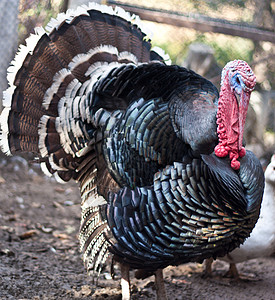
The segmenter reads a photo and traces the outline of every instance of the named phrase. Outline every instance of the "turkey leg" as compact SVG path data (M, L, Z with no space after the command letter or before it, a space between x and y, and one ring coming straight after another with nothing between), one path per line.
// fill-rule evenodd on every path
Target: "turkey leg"
M121 264L121 280L122 296L122 300L130 300L130 286L129 265L125 264Z
M162 269L158 269L155 273L155 283L157 298L157 300L167 300L166 292L163 277L163 271Z

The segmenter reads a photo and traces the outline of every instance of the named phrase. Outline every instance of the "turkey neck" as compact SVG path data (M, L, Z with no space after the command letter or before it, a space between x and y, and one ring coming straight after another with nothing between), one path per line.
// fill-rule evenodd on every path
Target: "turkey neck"
M219 157L224 157L228 155L231 161L231 167L236 170L239 170L240 164L237 160L245 155L245 150L242 144L245 120L248 107L249 99L247 99L247 103L246 107L239 107L235 96L228 82L228 78L226 78L226 83L223 84L221 88L219 102L218 100L217 122L218 126L217 131L219 140L219 144L215 148L215 154Z

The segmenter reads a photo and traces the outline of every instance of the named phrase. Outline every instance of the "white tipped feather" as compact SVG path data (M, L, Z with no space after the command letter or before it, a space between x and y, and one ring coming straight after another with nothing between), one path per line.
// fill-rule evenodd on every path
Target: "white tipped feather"
M59 176L57 172L54 173L55 180L59 183L64 184L68 182L65 181Z
M56 19L55 18L51 18L50 22L45 26L45 30L49 33L51 33L53 30L58 28L62 22L61 21L61 16L64 16L65 17L65 14L63 13L60 14L59 13ZM65 18L62 20L64 21Z
M60 137L60 142L62 146L66 143L66 140L62 130L61 125L60 117L58 117L56 118L56 122L55 126L58 133Z
M96 80L97 81L99 77L103 77L105 72L109 72L112 69L121 65L123 64L116 62L106 63L108 62L97 62L93 64L89 67L89 68L85 74L85 76L89 76ZM94 84L94 80L92 80L92 85Z
M40 165L41 169L46 176L51 177L52 175L52 173L50 173L47 167L45 162L44 162L40 163Z
M40 133L39 135L39 139L38 146L41 157L47 157L49 154L46 146L45 141L47 137L47 133Z
M76 94L81 86L81 84L76 78L72 80L67 87L65 93L65 98L67 99L71 99L71 103L74 98L75 98Z
M118 50L116 47L109 45L102 45L91 49L86 53L79 54L74 57L68 66L69 69L72 70L79 65L84 62L88 60L94 55L101 52L105 52L119 56L118 55Z
M126 21L131 22L133 18L137 17L134 14L132 17L130 13L125 11L123 8L116 6L114 9L114 15L118 16L126 20Z
M2 152L6 154L7 156L11 156L12 154L11 155L8 139L8 134L6 133L2 133L0 137L0 145Z
M90 2L90 3L87 4L89 5L83 5L83 9L84 8L87 10L94 10L101 11L103 13L110 14L108 15L113 15L115 14L113 8L110 6L102 5L94 2Z
M63 69L62 69L55 74L53 78L53 82L51 86L46 90L43 101L43 107L46 109L48 109L54 95L58 90L65 77L71 74L70 70L69 70L65 68Z
M45 28L48 33L51 33L54 29L58 29L63 22L69 23L73 20L78 16L83 15L90 15L87 11L91 10L95 10L109 15L114 15L122 18L131 23L136 25L144 34L150 38L151 34L145 26L141 21L139 17L135 15L132 15L123 9L119 7L115 7L114 9L110 6L102 5L92 2L87 5L83 5L78 7L74 10L69 9L66 13L59 13L56 19L52 18Z
M46 129L47 123L50 117L46 115L43 115L40 120L39 123L39 127L38 131L39 139L38 146L40 153L42 157L46 157L48 155L48 151L46 145L45 140L47 136Z
M14 86L12 86L10 87L3 92L3 98L2 105L5 107L10 107L12 102L12 98L14 91L16 87Z
M90 57L89 53L91 50L87 53L81 53L75 56L69 64L68 67L71 71L72 70L81 64L87 61Z
M37 44L39 40L45 33L44 29L41 27L35 29L35 34L31 34L26 40L26 47L25 45L21 45L19 46L19 50L16 55L14 59L11 63L11 66L7 69L8 73L7 77L9 85L13 86L14 81L16 74L21 67L27 55L32 53Z
M82 85L79 91L79 95L81 95L81 99L82 99L87 97L89 90L88 92L87 88L89 85L89 81L85 81ZM80 117L84 120L82 121L86 120L82 118L86 116L81 114L83 113L80 113ZM81 100L81 104L83 101Z
M76 155L78 157L84 156L86 154L91 150L91 146L86 146L88 147L85 147L77 152ZM80 170L76 169L77 172Z
M75 17L82 15L89 15L86 10L82 7L81 6L74 10L70 9L69 9L65 12L67 13L61 13L57 15L56 19L52 18L45 28L48 33L51 33L54 29L58 30L61 24L62 24L65 22L70 24L72 20L74 20Z
M8 120L10 109L10 107L5 107L2 112L0 119L1 128L2 132L7 133L9 132L8 124Z
M90 253L90 250L92 250L91 252L91 256L89 257L89 261L93 262L95 258L95 257L100 249L102 250L102 246L105 241L106 241L104 235L100 231L98 238L94 238L85 252L84 257L85 260L86 256L85 254ZM100 225L104 223L99 224Z
M69 135L69 132L71 128L71 126L70 121L69 123L71 108L70 110L71 103L71 99L66 99L66 97L62 97L64 98L61 98L58 104L58 107L59 117L56 118L56 122L55 126L58 133L59 133L61 145L65 152L72 155L74 157L75 155L74 150L73 152L70 146L71 142Z
M78 122L73 123L72 129L74 136L80 138L78 137L82 138L85 138L79 124L79 120Z
M161 48L156 46L152 48L151 51L153 51L157 53L157 54L161 56L167 65L171 65L172 62L170 57L168 53L167 53Z
M81 209L84 210L90 207L102 205L107 204L107 202L102 196L92 195L94 196L89 196L81 205ZM87 192L86 191L82 197L84 199L85 199L84 195L89 193L90 191Z
M49 164L51 165L52 169L59 171L68 171L68 169L64 167L62 167L56 164L53 159L53 154L49 154L51 155L48 157Z
M79 6L75 9L69 9L64 13L62 13L58 14L56 18L52 18L45 28L47 32L51 33L54 29L58 30L61 24L62 24L65 22L69 24L73 21L75 17L82 15L89 15L86 9L82 6Z
M119 52L118 59L119 60L128 60L135 64L138 64L138 60L136 56L133 54L127 51L125 51L120 53Z
M4 107L0 116L0 124L1 130L0 143L0 147L5 154L9 156L11 155L8 138L9 138L8 117L9 119L10 107L8 106L6 107ZM6 100L7 102L10 100Z
M79 103L81 98L78 96L76 96L73 102L73 117L77 119L80 118L79 107Z
M96 260L93 268L95 269L93 270L100 270L98 269L101 264L104 264L103 259L104 254L105 256L105 252L109 246L109 244L106 240L104 235L103 234L102 232L101 235L101 236L104 242L103 241L103 245L101 245L100 250L98 254L98 256ZM107 230L108 229L104 229L103 232ZM101 271L101 268L100 269Z

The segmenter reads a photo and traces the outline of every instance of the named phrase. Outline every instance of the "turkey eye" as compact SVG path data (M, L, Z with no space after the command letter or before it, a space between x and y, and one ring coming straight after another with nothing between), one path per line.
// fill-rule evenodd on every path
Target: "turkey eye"
M236 77L236 81L238 85L239 84L241 83L239 77Z

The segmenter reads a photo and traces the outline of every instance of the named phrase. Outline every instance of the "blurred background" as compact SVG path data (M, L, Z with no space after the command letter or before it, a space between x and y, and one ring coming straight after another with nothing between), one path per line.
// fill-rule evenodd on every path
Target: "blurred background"
M275 149L275 26L275 1L269 0L251 0L247 1L239 0L184 0L125 0L121 1L103 0L95 2L110 5L117 5L132 13L139 15L148 31L153 45L163 48L170 56L173 63L190 68L209 79L219 88L221 70L228 61L236 59L242 59L248 62L255 72L257 79L256 91L253 92L246 125L246 147L252 149L265 166ZM24 43L25 38L31 33L36 26L45 26L51 18L66 10L90 2L83 0L0 0L0 45L0 94L7 87L6 70L19 44Z

